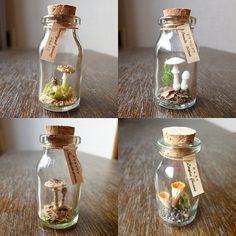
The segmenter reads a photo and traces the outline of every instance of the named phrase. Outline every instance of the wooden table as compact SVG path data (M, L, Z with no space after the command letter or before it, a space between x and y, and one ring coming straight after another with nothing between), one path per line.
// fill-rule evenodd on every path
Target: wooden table
M120 184L119 199L119 236L154 236L158 235L163 236L175 235L188 236L231 236L236 235L236 154L235 150L236 140L236 135L203 120L138 120L131 119L120 121L119 126L120 141L119 146L120 170L122 177ZM201 169L201 177L205 192L200 198L197 217L193 223L183 228L173 228L163 223L158 216L158 209L155 197L154 180L155 171L161 159L157 151L156 142L158 138L162 136L161 129L165 126L182 125L195 128L198 132L197 136L202 140L202 149L198 156L198 162Z
M197 91L198 91L196 106L183 111L172 111L161 107L155 103L154 90L154 48L142 48L140 49L129 49L120 51L119 56L119 62L118 99L119 109L118 111L119 117L126 118L170 118L193 117L236 117L236 54L234 54L207 48L200 48L200 54L201 60L199 64L198 83Z
M118 60L114 57L89 50L84 50L83 73L83 78L81 90L81 102L79 107L69 112L61 113L57 113L44 110L40 105L38 101L38 67L37 50L12 50L0 52L0 117L27 117L65 117L72 118L80 117L84 118L111 117L117 117L117 72Z
M16 153L7 153L0 157L0 235L8 236L12 235L17 236L60 236L58 235L75 236L77 235L82 236L116 236L118 233L118 227L117 223L118 219L117 199L118 189L118 164L116 162L82 153L79 155L83 168L85 178L85 182L82 187L80 210L80 217L78 223L75 228L64 230L55 230L43 227L38 220L37 209L37 189L36 164L40 158L41 152L24 152Z

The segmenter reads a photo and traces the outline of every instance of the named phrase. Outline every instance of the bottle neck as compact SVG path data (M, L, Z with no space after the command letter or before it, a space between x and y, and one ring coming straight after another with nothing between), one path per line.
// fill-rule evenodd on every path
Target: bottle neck
M62 149L67 146L72 146L76 148L81 143L81 139L79 136L67 135L52 135L46 134L40 136L40 141L43 146L47 149Z
M79 26L81 22L81 20L80 18L76 16L60 15L46 15L48 16L44 16L41 21L44 26L44 28L52 28L53 24L56 23L60 25L62 27L60 28L73 29L78 29Z
M182 25L189 24L191 29L194 29L194 27L196 23L196 18L192 17L186 17L172 16L168 16L166 17L161 17L159 20L159 25L160 25L162 30L173 30Z
M158 140L158 149L160 154L164 157L169 159L176 160L191 161L195 156L201 149L201 143L200 139L196 138L195 138L193 144L181 145L169 145L165 143L163 139Z

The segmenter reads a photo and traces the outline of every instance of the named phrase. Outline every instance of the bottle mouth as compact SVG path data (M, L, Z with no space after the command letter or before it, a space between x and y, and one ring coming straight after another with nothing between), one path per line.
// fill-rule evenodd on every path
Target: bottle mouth
M160 18L158 23L161 27L166 28L173 28L184 24L189 23L190 27L193 28L196 24L197 21L195 17L190 16L186 17L174 16L165 16Z
M42 16L41 23L45 26L49 26L56 22L62 25L62 26L69 27L75 27L81 24L81 18L78 17L73 15L47 15L43 17Z
M166 143L165 143L163 138L158 140L157 145L158 143L158 150L161 155L167 157L177 158L179 159L189 155L198 153L201 149L201 140L195 137L194 140L193 144L175 145L170 145Z
M40 135L40 143L44 146L50 148L62 148L69 145L74 145L76 146L80 144L81 143L81 139L79 136L69 135L60 135L42 134L44 135Z

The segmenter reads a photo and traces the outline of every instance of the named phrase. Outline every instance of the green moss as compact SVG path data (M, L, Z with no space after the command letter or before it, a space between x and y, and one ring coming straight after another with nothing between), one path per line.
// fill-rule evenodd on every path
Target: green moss
M190 202L190 198L188 194L189 193L183 192L182 192L180 197L178 201L177 208L184 209L189 209L191 206Z
M74 219L73 218L72 216L68 217L70 216L64 217L66 218L62 221L59 221L49 217L47 217L44 215L42 215L41 217L41 221L42 219L43 221L48 223L51 224L62 224L70 222L70 221Z
M173 74L171 73L171 69L169 65L165 64L163 66L163 76L162 74L161 79L164 84L164 85L169 86L173 84Z
M53 86L54 86L52 82L48 82L45 86L43 92L43 94L52 99L59 100L66 100L72 96L72 87L66 84L65 86L57 85L57 87L56 91L53 90Z

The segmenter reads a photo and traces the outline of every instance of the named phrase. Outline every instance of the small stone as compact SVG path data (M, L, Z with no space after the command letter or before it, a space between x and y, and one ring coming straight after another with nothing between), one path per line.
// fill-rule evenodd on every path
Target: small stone
M190 216L187 214L183 214L184 218L188 218Z

